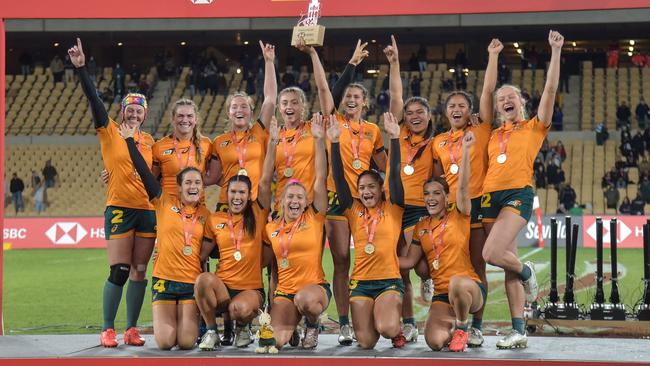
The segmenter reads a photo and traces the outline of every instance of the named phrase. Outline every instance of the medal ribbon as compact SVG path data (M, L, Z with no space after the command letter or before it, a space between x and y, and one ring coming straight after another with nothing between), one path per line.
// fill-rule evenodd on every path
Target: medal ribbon
M434 229L431 224L432 218L430 218L429 222L428 233L434 252L435 260L439 260L440 253L439 248L441 250L444 233L446 229L449 216L449 214L445 214L445 216L441 224L442 226L440 233L435 240L433 233ZM439 224L436 228L441 225Z
M229 210L228 215L228 219L227 223L230 231L230 237L235 246L236 250L236 251L240 251L240 247L243 236L244 228L243 222L235 238L235 227L233 223L233 217L231 212Z
M354 159L355 160L359 160L359 153L362 142L364 137L365 123L362 121L359 122L360 127L356 141L355 142L353 130L350 122L348 120L349 131L350 129L351 144L352 152Z
M500 150L500 154L506 154L507 144L510 138L510 136L513 130L511 130L505 131L505 124L500 132L499 130L499 134L498 132ZM504 135L505 133L505 137L504 139Z
M370 226L368 222L369 213L367 208L364 208L363 215L363 223L365 231L368 236L368 243L373 244L377 226L380 220L383 211L381 206L379 206L376 211L372 218L372 222Z
M430 142L431 138L431 137L428 138L422 141L415 146L412 146L411 141L412 136L410 133L407 138L408 143L407 146L408 153L407 154L407 165L412 165L413 160L415 156L420 149L422 147L426 145Z
M295 221L292 226L291 229L287 235L286 247L283 247L282 244L285 226L286 223L283 217L281 220L279 234L278 246L280 249L282 258L287 258L289 252L289 248L290 242L293 236L300 224L302 220L302 216Z
M191 247L192 238L195 225L198 219L198 212L194 212L191 225L188 229L187 225L187 220L186 216L185 209L183 206L180 211L180 213L182 220L184 232L184 236L185 246L187 247Z
M247 148L247 146L250 134L250 130L247 130L244 135L241 142L242 146L240 150L240 143L237 139L237 135L234 129L231 132L231 139L236 153L238 158L239 169L245 169L245 159Z
M454 149L453 142L453 131L450 130L448 136L447 140L447 144L451 162L453 164L457 164L457 159L456 157L460 155L461 148L461 144L458 144Z
M173 144L175 152L178 162L179 166L179 170L181 170L189 166L193 166L193 162L195 157L196 149L196 147L190 141L190 145L189 152L186 164L183 164L182 159L182 154L179 149L178 146L179 139L177 139L175 135L173 138Z
M302 135L302 132L304 127L304 123L301 123L300 127L296 131L293 137L293 141L291 143L291 148L289 152L287 148L286 128L282 138L282 143L283 149L285 156L286 161L285 162L285 169L291 168L295 152L296 145L298 141Z

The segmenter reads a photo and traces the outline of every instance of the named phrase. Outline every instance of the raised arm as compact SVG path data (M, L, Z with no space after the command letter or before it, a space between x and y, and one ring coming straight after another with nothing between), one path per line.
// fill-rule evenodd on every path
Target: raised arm
M334 107L333 98L328 86L324 70L318 54L313 47L305 45L304 40L301 38L298 42L295 47L301 51L309 55L312 62L315 81L318 93L321 110L325 115L329 115Z
M483 87L480 99L480 105L479 112L482 123L486 123L491 124L493 119L493 95L496 87L498 72L498 57L503 48L503 44L497 39L492 39L492 40L488 47L489 58L485 73Z
M400 127L394 115L387 111L384 115L384 127L391 139L390 148L390 171L388 179L391 202L404 208L404 190L401 175L401 164L400 139Z
M274 62L275 56L275 49L273 45L269 44L264 44L261 40L259 42L265 62L264 81L264 100L261 107L259 119L265 127L268 126L270 119L274 115L278 91L277 85L277 81Z
M356 66L360 64L370 53L365 49L367 46L367 42L361 43L360 38L357 43L353 54L340 78L337 80L332 88L332 95L334 104L332 108L337 108L341 102L346 88L353 81L355 74ZM327 113L333 113L331 111Z
M539 120L545 123L546 128L550 126L552 121L553 108L559 83L560 70L561 52L564 40L564 38L559 32L550 30L548 40L552 50L551 57L547 74L545 86L540 101L537 113Z
M467 131L462 140L462 148L463 150L460 165L459 181L456 193L456 205L459 212L469 216L471 212L471 199L469 189L469 179L471 172L471 159L469 158L471 155L470 149L475 142L475 136L471 131Z
M403 96L403 88L400 71L399 55L395 37L391 34L391 40L392 44L388 46L384 49L384 53L386 56L390 65L389 78L390 104L389 110L395 117L398 122L403 118L403 109L404 105Z
M314 195L313 205L319 212L326 213L328 206L328 195L326 183L328 172L327 160L326 153L325 128L322 114L316 113L312 120L312 135L314 136L315 154L315 181L313 189Z
M276 117L272 115L269 127L269 143L268 141L266 156L264 161L262 175L260 179L258 190L258 201L263 208L269 208L271 204L272 191L271 188L276 156L276 149L280 136L280 131Z
M81 87L90 103L95 128L103 127L107 125L109 120L108 115L103 103L99 97L96 89L89 75L85 66L85 56L83 52L82 44L79 38L77 38L77 44L68 50L68 53L72 64L77 69L80 80Z
M122 124L120 127L120 135L124 138L128 148L130 158L146 189L150 201L151 200L159 196L161 192L161 186L149 169L144 159L138 149L133 138L135 128L131 128L126 124Z
M341 156L339 143L340 131L340 127L335 115L330 115L327 124L327 134L331 143L331 155L332 175L334 180L339 202L344 209L350 208L353 202L353 198L349 186L346 181L344 175L344 169Z

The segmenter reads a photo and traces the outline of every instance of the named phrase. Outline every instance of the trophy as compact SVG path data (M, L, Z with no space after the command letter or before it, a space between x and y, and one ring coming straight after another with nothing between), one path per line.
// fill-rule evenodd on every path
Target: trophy
M295 46L301 36L304 40L306 45L311 46L323 46L325 27L317 24L320 12L320 5L319 0L311 0L308 9L308 13L306 17L303 15L297 25L293 27L291 45Z

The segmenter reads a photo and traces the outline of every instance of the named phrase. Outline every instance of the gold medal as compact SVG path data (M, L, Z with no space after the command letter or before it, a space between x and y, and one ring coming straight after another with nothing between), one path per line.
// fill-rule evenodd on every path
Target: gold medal
M286 167L284 170L284 176L288 178L292 177L294 172L292 167Z
M439 260L437 259L436 259L432 262L432 266L434 270L438 270L440 266Z
M186 256L191 256L193 251L191 246L184 246L183 250L183 254Z
M240 251L235 251L233 255L233 256L236 261L240 261L242 259L242 255Z
M237 174L239 175L248 176L248 174L246 170L247 169L241 168L238 172Z
M403 168L403 172L407 175L409 176L413 174L414 172L414 167L411 165L407 165Z
M457 174L459 170L459 166L455 163L450 166L450 173L455 175L456 174Z
M506 154L504 153L497 155L497 159L496 159L499 164L504 164L506 162L507 158Z
M354 159L352 163L352 167L357 170L361 169L362 168L362 164L360 160L358 159Z
M371 243L369 243L365 245L364 249L365 253L369 254L373 254L375 250L375 246Z
M287 258L282 258L280 262L280 267L283 269L287 269L289 266L289 262Z

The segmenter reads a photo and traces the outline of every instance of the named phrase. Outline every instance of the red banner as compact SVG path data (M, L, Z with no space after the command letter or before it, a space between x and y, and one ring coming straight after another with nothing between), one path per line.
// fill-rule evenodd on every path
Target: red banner
M643 226L650 217L650 216L600 216L603 220L603 244L605 248L610 247L611 240L610 231L610 219L617 218L617 248L643 248ZM595 248L597 235L596 220L597 216L583 216L583 247Z
M246 18L269 17L294 17L298 19L301 14L306 14L310 0L248 0L241 2L222 0L168 0L163 2L156 0L114 0L110 1L100 0L81 1L77 0L20 0L7 4L0 9L0 18L27 18L31 19L54 18L68 19L73 18ZM453 0L359 0L321 0L321 16L359 16L453 14L498 13L592 10L650 8L650 1L646 0L557 0L535 1L509 0L492 1L480 0L465 0L461 2Z
M64 217L60 218L4 218L3 241L5 249L63 248L105 248L104 231L104 217L81 217L77 218L71 217Z

